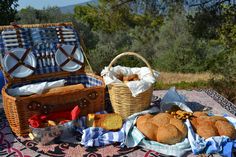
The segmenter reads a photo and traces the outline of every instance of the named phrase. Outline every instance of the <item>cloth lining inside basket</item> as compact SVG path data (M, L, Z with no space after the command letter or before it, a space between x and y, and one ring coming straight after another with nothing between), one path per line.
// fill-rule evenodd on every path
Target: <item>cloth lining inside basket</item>
M67 80L66 86L67 85L79 84L80 83L86 86L87 88L96 86L100 86L104 83L102 81L96 78L85 74L81 74L81 75L72 76L57 78L53 78L41 79L25 83L21 83L13 85L11 88L19 87L25 85L35 83L47 81L55 81L60 79L64 79Z

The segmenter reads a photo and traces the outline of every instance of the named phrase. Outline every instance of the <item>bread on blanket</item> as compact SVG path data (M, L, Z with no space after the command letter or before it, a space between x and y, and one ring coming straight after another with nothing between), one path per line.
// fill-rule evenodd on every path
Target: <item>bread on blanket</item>
M117 130L121 128L122 126L122 118L119 114L113 113L111 114L88 114L87 119L87 126L90 127L100 127L106 130Z
M136 123L137 127L140 128L142 123L146 123L147 120L153 117L153 115L149 114L144 114L146 115L139 116Z
M196 117L204 116L208 116L207 113L198 111L197 111L193 113L193 116Z
M190 122L194 131L196 131L196 129L198 125L197 118L193 117L190 119Z
M222 135L227 136L231 139L235 139L236 137L236 131L233 125L228 122L224 121L223 121L217 120L219 121L216 121L215 125L218 131L219 135L224 136Z
M137 126L138 130L143 133L143 135L147 137L147 138L151 140L156 141L156 136L158 129L158 127L152 123L147 121L145 123L141 123L141 124Z
M136 123L137 127L141 133L142 132L148 139L155 141L166 144L175 144L183 140L187 135L187 128L184 123L180 120L174 118L171 114L165 113L160 113L154 116L153 116L149 114L141 116L138 118Z
M168 144L175 144L181 141L182 139L182 134L177 128L177 127L171 124L167 124L167 125L159 127L156 135L156 140L161 143Z
M170 120L170 124L174 125L181 133L182 135L181 139L185 138L187 135L187 131L188 133L186 125L180 120L179 119L171 118Z
M150 119L152 123L158 126L158 127L163 126L164 126L170 123L170 119L174 117L170 114L168 113L160 113L154 116L154 117Z
M207 124L208 125L200 124L197 126L197 134L206 139L213 136L217 136L218 134L217 128L213 125Z

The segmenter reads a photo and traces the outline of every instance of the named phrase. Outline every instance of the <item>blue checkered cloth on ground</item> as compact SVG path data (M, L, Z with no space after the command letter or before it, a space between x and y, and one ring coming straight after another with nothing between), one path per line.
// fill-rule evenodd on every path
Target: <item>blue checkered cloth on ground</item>
M103 146L111 144L116 143L116 142L123 143L125 139L125 122L120 130L116 131L108 131L98 127L86 127L86 117L84 116L77 120L78 124L79 122L80 127L77 127L75 130L83 135L80 143L86 147ZM99 112L96 114L101 114L108 113L105 111L101 111L103 112Z
M213 154L218 153L222 156L227 157L231 157L232 155L233 149L236 149L236 140L229 139L229 137L225 136L215 136L205 139L201 137L193 131L193 129L189 121L190 120L187 120L188 132L188 139L189 139L193 154L196 155L204 153L208 154ZM236 129L236 119L232 117L226 115L224 116Z

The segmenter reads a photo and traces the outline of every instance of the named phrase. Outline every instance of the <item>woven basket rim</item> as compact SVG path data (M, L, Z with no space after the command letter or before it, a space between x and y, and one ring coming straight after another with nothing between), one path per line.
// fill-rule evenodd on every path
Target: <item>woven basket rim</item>
M19 28L35 28L39 27L43 28L43 27L58 26L71 26L74 24L71 22L65 22L63 23L52 23L36 24L27 24L11 25L4 25L0 26L0 31L6 30L9 29L14 29L18 27Z

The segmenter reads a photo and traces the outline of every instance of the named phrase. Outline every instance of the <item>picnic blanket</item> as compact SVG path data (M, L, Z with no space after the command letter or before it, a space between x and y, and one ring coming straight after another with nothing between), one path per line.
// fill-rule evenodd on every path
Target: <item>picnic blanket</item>
M0 156L21 156L25 157L46 156L91 156L89 155L96 156L167 156L158 152L139 147L131 148L122 148L118 145L109 145L105 147L98 147L86 148L78 144L72 144L65 142L60 143L47 146L38 145L36 142L32 141L28 138L20 137L15 136L11 131L6 119L4 116L4 113L2 109L0 109L0 116L2 120L0 123ZM233 104L216 92L212 90L190 90L192 91L184 90L177 91L184 95L188 100L189 105L192 110L196 110L204 108L208 108L211 113L218 114L227 114L233 118L236 114L236 108ZM154 91L154 95L162 98L166 93L168 91L162 90ZM159 103L159 99L154 99L152 103ZM191 152L186 156L194 156ZM105 107L110 107L108 101ZM81 138L79 135L77 138L79 141ZM220 156L215 154L214 156Z

